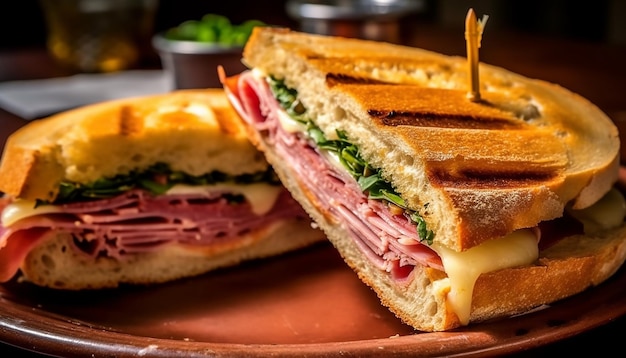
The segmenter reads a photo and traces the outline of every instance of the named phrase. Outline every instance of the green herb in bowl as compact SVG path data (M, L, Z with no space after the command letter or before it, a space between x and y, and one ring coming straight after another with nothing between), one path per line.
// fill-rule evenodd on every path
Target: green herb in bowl
M252 30L256 26L266 26L265 23L259 20L249 20L239 24L233 24L227 17L216 14L206 14L199 20L188 20L173 28L166 31L165 36L168 40L188 41L192 41L217 44L225 46L243 46L250 35Z

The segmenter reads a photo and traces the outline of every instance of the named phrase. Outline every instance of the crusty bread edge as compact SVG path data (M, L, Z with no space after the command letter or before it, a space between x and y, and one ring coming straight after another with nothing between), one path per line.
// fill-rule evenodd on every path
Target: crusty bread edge
M238 116L221 88L179 90L167 93L124 98L95 103L58 113L23 126L8 137L0 161L0 192L20 199L53 201L58 193L60 181L66 180L82 183L89 183L104 177L110 177L133 170L141 170L160 161L166 163L175 170L182 170L194 175L201 175L216 169L235 175L252 173L267 170L267 164L244 137ZM178 138L183 134L191 135L202 134L199 129L205 132L205 141L195 146L184 145L190 140L167 147L168 151L156 158L145 152L145 142L166 134L171 138ZM85 168L85 163L72 162L70 151L83 152L86 147L89 152L107 153L95 158L87 156L89 168ZM202 165L196 166L194 173L177 167L190 160L179 160L186 157L198 158L194 162L202 161ZM195 105L200 104L210 109L211 114L185 111L189 104ZM187 119L180 114L195 114L195 119L180 125L180 120ZM89 180L76 180L70 176L70 172L84 176ZM131 148L140 152L119 152L119 148ZM163 142L156 148L166 148ZM94 170L92 163L100 164ZM117 171L121 166L125 172ZM159 126L152 124L158 120ZM229 156L233 151L237 156Z
M479 321L524 312L532 308L572 296L607 280L621 267L626 259L626 224L623 223L620 227L592 235L576 235L565 238L552 247L540 253L539 259L534 265L507 269L482 275L477 281L473 299L472 320Z

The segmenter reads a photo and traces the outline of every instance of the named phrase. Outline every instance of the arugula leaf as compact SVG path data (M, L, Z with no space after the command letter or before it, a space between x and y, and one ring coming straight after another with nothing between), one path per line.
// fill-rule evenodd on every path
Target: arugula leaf
M146 190L155 195L163 194L176 184L197 185L205 185L226 182L241 184L264 182L274 185L279 185L280 183L272 168L262 172L233 176L217 171L198 176L194 176L181 171L174 171L166 163L157 163L143 171L133 171L128 174L99 179L89 184L82 184L64 181L60 183L59 192L53 204L108 198L119 195L136 188ZM48 204L41 200L37 205Z
M345 131L337 130L337 139L329 140L321 129L311 120L306 117L306 109L297 98L297 91L286 86L283 81L270 75L268 82L272 92L282 108L294 119L306 124L308 137L321 149L336 153L341 163L358 183L362 191L368 194L368 198L378 200L385 200L405 210L406 215L416 224L420 241L425 242L429 245L433 244L434 234L432 230L428 230L426 222L418 212L408 209L404 200L397 193L390 183L383 178L379 169L374 168L361 157L358 147L350 142Z
M156 182L151 180L143 179L139 179L138 183L141 187L146 189L154 194L161 195L167 192L174 184L168 183L164 184Z
M417 228L418 234L420 238L420 241L424 241L428 243L428 245L432 245L434 238L434 234L432 230L428 230L426 223L422 216L415 212L410 216L413 221L417 223Z
M276 99L284 110L294 119L302 123L306 122L303 117L306 111L305 107L301 103L297 98L297 91L284 85L284 82L273 77L270 77L269 85Z

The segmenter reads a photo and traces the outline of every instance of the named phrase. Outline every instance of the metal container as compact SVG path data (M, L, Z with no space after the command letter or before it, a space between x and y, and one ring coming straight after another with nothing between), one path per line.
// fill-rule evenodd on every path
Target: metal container
M424 0L289 0L286 4L286 10L289 16L298 21L300 25L300 31L328 35L360 38L372 40L392 42L396 43L400 42L400 25L399 20L406 15L425 9L426 5Z
M246 66L241 61L243 47L239 46L227 47L219 45L194 41L171 40L166 38L162 32L154 35L152 44L160 56L163 68L169 73L176 89L207 88L217 88L222 86L218 77L217 67L222 66L228 75L235 74L245 70Z

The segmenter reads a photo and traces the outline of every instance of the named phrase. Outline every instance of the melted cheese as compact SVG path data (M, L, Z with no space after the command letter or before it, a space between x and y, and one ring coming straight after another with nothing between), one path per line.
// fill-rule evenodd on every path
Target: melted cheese
M448 295L448 301L463 324L469 323L473 291L476 281L481 274L507 268L530 264L538 258L538 252L537 237L529 230L519 230L507 236L487 242L464 252L457 252L436 244L431 246L441 257L450 285L450 291ZM605 196L592 206L582 210L570 210L571 214L583 223L586 235L599 231L615 228L623 224L626 213L626 201L622 194L616 189L611 189Z
M622 224L626 215L626 201L618 189L612 188L606 195L593 205L587 208L579 210L569 210L569 213L582 223L584 227L584 232L589 235L600 231L615 228Z
M6 206L2 212L1 221L3 227L8 227L19 220L28 217L41 214L53 213L63 211L60 207L53 205L42 205L35 207L37 203L33 200L18 200Z
M254 214L261 215L267 213L274 205L282 189L281 186L272 185L261 183L244 185L225 183L220 184L196 186L180 185L176 185L169 190L166 194L204 194L216 191L221 191L245 196L250 203ZM41 205L35 208L35 201L25 200L17 200L6 207L2 213L1 220L3 226L7 227L24 218L36 215L59 212L63 212L60 207L53 205Z
M463 325L468 324L470 316L473 290L476 281L481 274L501 269L530 264L538 259L538 252L537 237L529 230L519 230L504 237L486 242L478 246L462 252L457 252L434 243L432 247L440 256L450 283L450 290L447 300Z

